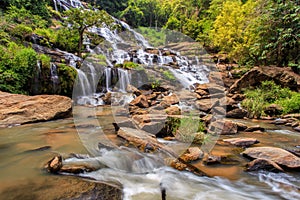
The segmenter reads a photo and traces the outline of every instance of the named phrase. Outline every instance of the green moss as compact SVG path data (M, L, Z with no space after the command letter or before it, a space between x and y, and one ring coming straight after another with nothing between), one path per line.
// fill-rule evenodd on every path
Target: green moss
M60 84L59 85L59 89L58 94L67 96L71 97L72 96L73 88L74 83L77 75L77 71L73 67L65 65L66 64L58 64L57 67L59 79Z

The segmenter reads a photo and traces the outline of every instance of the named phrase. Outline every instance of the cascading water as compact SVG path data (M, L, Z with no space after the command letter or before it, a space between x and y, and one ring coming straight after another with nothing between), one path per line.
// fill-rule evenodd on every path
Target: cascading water
M50 66L50 71L51 79L53 87L53 92L55 93L57 89L59 83L59 79L57 70L57 66L53 63L51 63Z

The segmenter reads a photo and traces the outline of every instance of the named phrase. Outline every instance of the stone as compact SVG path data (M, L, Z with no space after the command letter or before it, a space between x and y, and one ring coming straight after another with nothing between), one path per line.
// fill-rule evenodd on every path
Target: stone
M212 108L216 101L218 101L218 99L214 99L208 98L207 99L203 99L199 100L196 101L196 107L201 111L208 113Z
M241 94L233 94L231 98L236 101L243 101L245 99L245 95Z
M136 95L137 96L141 95L142 93L142 92L132 85L128 85L126 89L126 90L128 93L132 93Z
M265 128L258 126L260 125L256 125L254 126L249 127L244 131L247 132L252 132L259 131L264 132L265 130Z
M293 113L295 114L291 114L285 115L283 117L284 119L289 118L295 118L299 120L300 120L300 114L298 113Z
M170 105L168 106L172 105L177 104L179 103L179 99L177 95L176 94L172 94L168 96L164 96L161 103L163 104Z
M0 91L0 126L7 127L7 126L37 122L46 121L63 118L70 117L72 113L72 100L68 97L56 95L43 95L29 96L17 94L12 94Z
M205 156L203 159L203 163L207 165L218 164L222 163L221 162L221 158L222 160L221 156L209 155Z
M296 126L298 127L294 127L293 129L298 132L300 132L300 126Z
M167 108L166 108L165 112L169 115L180 115L181 113L181 109L177 106L171 106Z
M208 132L214 134L228 135L232 135L237 134L238 130L237 124L232 122L233 121L227 120L218 120L216 121L215 121L210 124Z
M272 124L279 125L283 125L289 122L288 121L287 119L279 119L281 118L277 119L271 122Z
M191 147L189 148L188 148L186 152L180 157L183 161L188 162L195 161L202 158L204 154L202 150L198 147Z
M248 157L255 159L260 158L269 160L274 162L281 166L284 166L288 168L295 169L299 169L300 167L300 158L289 152L283 149L275 147L251 147L253 148L249 148L242 152L242 155Z
M202 97L203 96L208 95L210 94L206 91L201 89L197 89L195 92Z
M248 115L248 112L244 109L243 109L238 108L234 109L226 113L226 117L229 118L231 118L242 119Z
M244 124L239 122L236 122L238 129L238 131L244 131L248 128L247 125Z
M225 88L221 86L214 83L208 83L204 84L200 84L196 87L196 91L199 90L203 90L209 93L210 94L220 93L224 93L225 92Z
M240 147L248 147L254 144L256 144L260 142L257 139L253 138L231 138L229 139L223 139L224 142L228 142L233 145Z
M300 76L285 69L286 68L263 66L265 67L255 67L253 68L245 74L230 87L229 92L232 93L241 93L242 89L258 86L261 82L268 80L272 80L276 83L279 84L284 87L287 87L293 90L300 91Z
M272 104L268 106L264 109L265 114L269 115L270 116L276 116L281 114L282 112L282 107L276 104Z
M53 173L58 173L62 167L63 166L62 161L62 157L60 156L56 156L54 157L50 160L47 163L45 167L48 171L48 172Z
M102 99L104 102L104 103L108 105L111 104L111 99L112 95L111 92L107 92L102 98Z
M282 172L284 171L279 165L272 161L267 159L258 158L248 163L247 166L246 170L248 171L252 171L265 170L273 172Z
M137 97L129 103L131 104L129 105L137 106L141 108L148 108L149 106L148 100L146 96L145 95L141 95Z
M63 165L59 171L60 172L66 173L77 174L87 172L95 171L97 169L86 166L82 165Z

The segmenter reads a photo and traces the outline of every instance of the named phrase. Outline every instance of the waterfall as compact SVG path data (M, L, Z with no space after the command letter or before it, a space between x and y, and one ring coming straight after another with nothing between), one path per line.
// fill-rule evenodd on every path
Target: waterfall
M53 3L56 11L58 11L57 3L59 6L59 7L63 9L63 10L67 10L71 8L79 8L84 6L82 5L81 1L77 0L53 0Z
M117 86L120 92L124 92L125 94L128 85L130 84L131 79L130 72L129 74L128 70L120 69L119 67L118 72L118 82Z
M55 93L57 89L59 83L59 79L57 70L57 66L53 63L51 63L50 66L50 74L53 87L53 92Z
M112 81L112 69L108 67L106 68L105 69L105 74L104 72L105 77L106 91L109 92L110 92L112 88L111 89Z

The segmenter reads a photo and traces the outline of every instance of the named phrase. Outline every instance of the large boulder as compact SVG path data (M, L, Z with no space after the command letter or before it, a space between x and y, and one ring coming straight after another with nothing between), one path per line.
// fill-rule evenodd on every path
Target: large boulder
M72 106L70 98L64 96L52 95L45 95L29 96L17 94L13 94L2 92L0 92L0 125L5 127L11 125L31 123L56 119L67 117L71 115Z
M248 147L254 144L256 144L260 142L257 139L253 138L231 138L229 139L223 139L224 142L227 142L233 145L240 147Z
M268 67L264 66L266 67L255 67L249 71L245 74L230 87L229 92L232 93L236 93L234 92L240 93L243 88L245 88L254 87L258 85L263 81L269 80L273 80L276 83L284 87L287 87L293 90L300 91L300 75L296 74L285 68L273 67Z
M287 167L287 168L298 169L300 168L300 158L285 150L280 148L272 147L252 147L254 148L249 148L242 152L242 155L255 159L259 159L258 158L269 160L274 162L278 164L279 165Z
M238 128L237 124L229 120L218 120L216 121L215 121L210 124L208 132L212 133L213 134L230 135L232 135L237 134L238 130Z
M146 96L145 95L141 95L137 97L129 103L131 104L129 105L136 106L137 106L141 108L148 108L149 106L148 100Z

